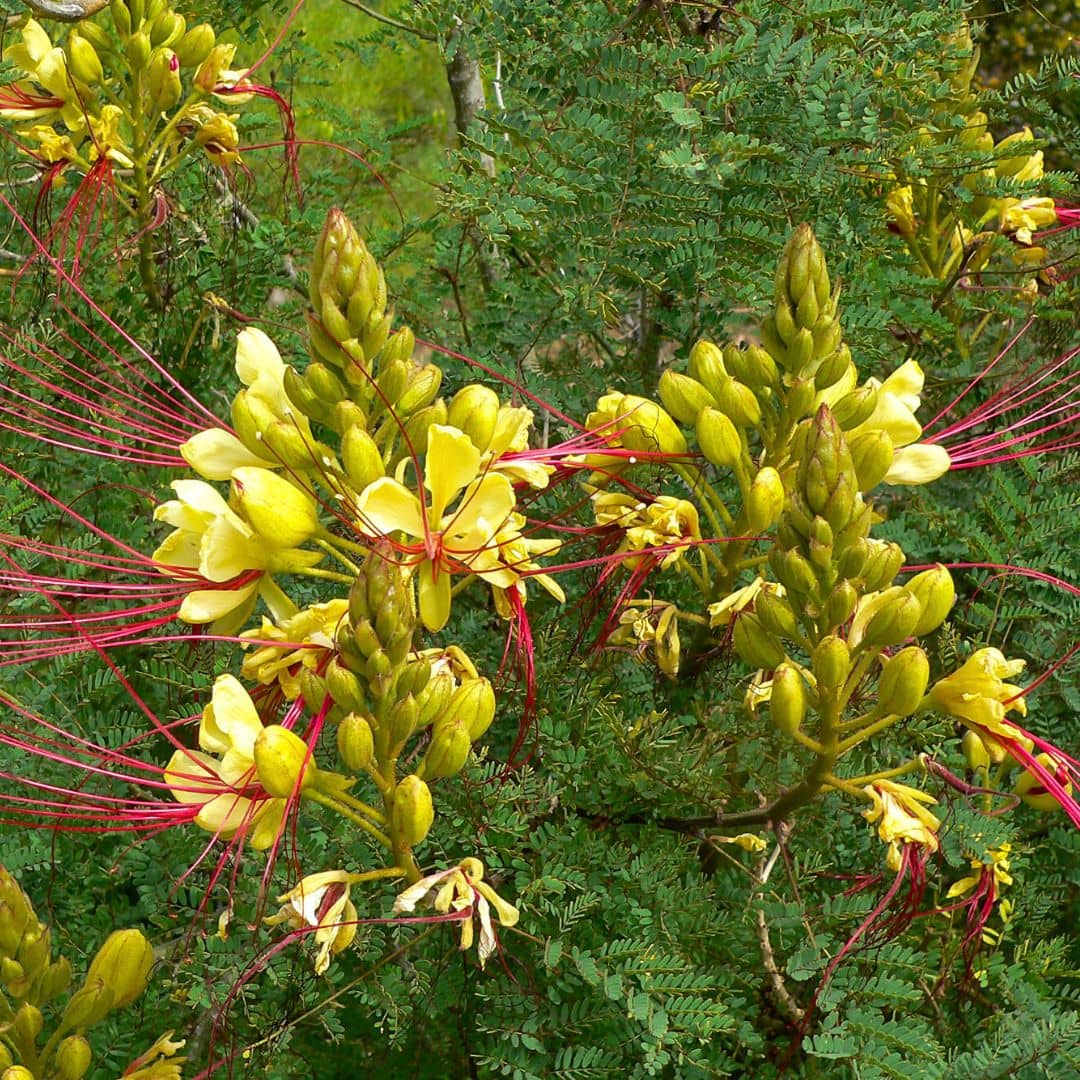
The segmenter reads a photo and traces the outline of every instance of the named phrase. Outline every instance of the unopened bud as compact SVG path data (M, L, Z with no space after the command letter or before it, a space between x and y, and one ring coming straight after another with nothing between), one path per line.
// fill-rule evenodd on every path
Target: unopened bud
M773 675L770 702L770 713L774 724L784 734L793 735L799 728L804 720L807 708L806 688L801 675L791 664L783 663L775 671Z
M857 480L857 484L859 492L867 492L873 489L882 481L892 465L894 454L894 444L888 433L883 428L860 433L851 440L850 445L851 457Z
M103 78L103 70L100 58L91 42L81 35L77 30L73 29L69 35L67 45L69 70L74 78L82 83L93 84L100 82Z
M394 704L385 722L391 747L398 747L404 744L418 727L419 707L413 695L407 694Z
M365 708L365 696L359 679L355 673L334 657L326 668L324 675L327 688L334 701L346 711L355 711Z
M850 618L856 607L858 600L858 594L854 587L847 580L841 580L834 588L825 600L823 613L826 625L833 628L841 626Z
M442 378L442 370L438 365L429 363L419 368L413 367L409 372L406 387L396 402L396 409L399 414L407 416L430 404L437 397Z
M342 761L351 772L358 773L368 769L374 758L374 741L370 722L366 717L357 713L350 713L339 724L337 735L337 748Z
M788 345L786 367L792 374L807 376L811 373L808 370L812 364L814 353L814 340L811 331L801 327Z
M23 1003L16 1012L11 1023L11 1030L17 1041L30 1046L34 1045L43 1027L44 1019L41 1010L29 1003Z
M21 1065L13 1065L5 1069L6 1070L0 1076L0 1080L37 1080L33 1072Z
M367 486L385 474L382 456L372 436L360 424L353 424L346 430L341 443L342 462L350 481L358 492L362 492Z
M40 976L38 984L38 997L41 1002L48 1002L67 990L71 980L72 971L70 961L65 957L61 957L56 961L50 964Z
M658 392L664 406L674 419L689 426L695 425L699 414L704 408L716 406L716 399L703 384L688 376L677 373L669 369L664 372L658 383Z
M133 33L126 43L126 53L131 70L136 73L141 71L147 66L152 49L151 43L148 34L144 31Z
M447 423L465 433L477 449L483 452L487 450L495 431L500 407L499 397L493 390L480 384L470 384L457 392L451 400L447 412Z
M867 385L858 388L840 399L833 408L833 415L840 428L845 431L853 430L871 417L877 405L879 394L878 388Z
M398 784L394 792L391 815L391 819L394 830L407 845L412 846L420 843L426 836L430 829L434 819L434 811L430 790L425 782L414 774L406 777Z
M739 464L742 454L742 442L737 429L729 417L716 409L706 407L699 414L696 425L697 440L701 449L707 460L717 467L735 468Z
M187 68L196 67L206 60L215 44L215 32L210 24L204 23L195 26L187 30L175 45L175 52L183 67Z
M168 48L161 48L154 51L149 64L148 85L150 96L155 108L160 111L170 111L179 101L182 94L182 86L180 74L180 64L174 52Z
M814 649L812 660L813 671L819 691L824 695L833 696L842 688L847 679L851 669L850 652L846 641L836 635L831 635L824 638Z
M879 591L891 584L904 561L904 551L895 543L890 541L883 544L876 541L871 545L871 553L863 572L864 589L867 593Z
M64 1039L57 1048L54 1059L55 1063L57 1080L80 1080L89 1069L92 1058L91 1048L86 1039L77 1034Z
M841 345L834 352L825 356L814 374L813 385L818 391L822 391L836 384L847 372L851 364L850 351L846 345Z
M182 16L166 8L157 15L150 28L150 35L151 43L155 46L170 46L182 38L185 32L186 22Z
M778 581L784 586L788 593L803 597L817 597L819 590L817 577L810 562L797 550L784 551L774 548L769 557L770 564Z
M728 375L723 354L719 347L707 340L699 340L691 350L688 366L688 376L701 384L714 396L716 391Z
M1013 790L1028 805L1038 810L1046 812L1062 809L1061 802L1052 793L1047 790L1042 779L1030 771L1024 770L1016 780ZM1073 786L1067 768L1050 754L1045 752L1037 754L1034 760L1058 781L1068 796L1072 796Z
M110 7L110 13L117 31L121 37L126 37L132 32L132 20L130 11L124 0L112 0Z
M433 730L431 740L420 770L425 778L429 780L447 777L455 775L461 770L468 758L472 743L464 723L452 719L449 723L438 723Z
M752 668L774 669L785 659L784 650L778 643L764 628L755 615L745 612L739 614L735 620L733 642L736 650L742 659Z
M921 614L912 632L916 636L923 636L935 630L942 624L955 601L955 587L948 569L940 563L932 568L916 575L906 583L906 588L920 602Z
M721 383L716 396L718 409L730 417L739 428L755 428L761 421L761 409L756 397L751 389L734 378L728 378Z
M987 768L992 761L982 738L972 730L966 730L961 742L961 747L968 769L974 771Z
M294 548L307 541L318 528L317 506L314 498L309 492L300 489L283 476L269 470L255 467L243 467L232 470L233 488L238 506L246 519L266 542L277 548Z
M928 659L924 651L916 645L901 650L885 662L878 684L878 701L881 712L902 717L908 716L914 712L926 693L930 672Z
M685 439L675 422L660 405L647 399L632 395L623 395L619 407L619 417L616 422L617 428L621 428L620 437L625 448L646 452L658 452L672 454L686 454L687 447Z
M866 623L859 643L871 648L884 648L900 643L912 635L920 617L922 608L917 598L903 587L887 589L880 599L880 604Z
M96 1024L108 1014L115 1004L115 994L106 985L102 978L88 976L79 990L74 993L64 1009L61 1022L65 1029L84 1030Z
M153 951L150 943L142 933L135 929L113 931L98 951L91 963L86 979L88 986L94 979L100 979L113 995L112 1008L121 1008L138 998L145 990L153 960Z
M791 605L782 597L773 592L766 586L758 594L754 601L754 613L767 633L777 638L796 640L798 633L798 623Z
M259 783L270 796L281 798L290 798L298 791L302 791L313 783L317 772L310 749L305 741L292 731L280 725L272 725L263 729L256 738L254 745L254 760Z
M785 499L785 493L781 477L777 469L767 466L757 472L746 498L745 513L747 524L751 531L761 532L775 524L783 510Z

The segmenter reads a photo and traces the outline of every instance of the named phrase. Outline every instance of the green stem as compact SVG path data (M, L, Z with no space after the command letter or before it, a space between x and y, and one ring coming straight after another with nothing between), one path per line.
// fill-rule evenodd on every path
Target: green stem
M903 766L845 779L847 784L860 787L881 780L909 774L922 768L922 762L917 758Z
M355 576L351 576L328 570L323 570L314 567L310 567L293 571L296 575L311 577L334 582L351 586L355 580Z
M391 838L353 810L332 797L310 787L302 793L304 798L330 809L351 821L387 848L393 850Z
M373 822L382 825L386 823L386 817L381 811L352 796L345 792L338 792L335 797L340 801L348 805L371 818Z
M837 752L841 755L868 738L887 728L903 717L893 714L888 714L839 743Z

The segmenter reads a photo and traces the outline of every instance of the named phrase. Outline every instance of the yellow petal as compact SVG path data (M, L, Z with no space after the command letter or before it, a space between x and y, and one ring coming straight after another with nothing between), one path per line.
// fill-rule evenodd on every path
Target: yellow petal
M397 531L403 532L410 536L421 538L425 535L422 509L418 498L398 481L388 477L382 477L369 484L357 498L357 515L361 530L368 536L384 536Z
M199 742L204 749L217 753L225 753L235 749L252 761L255 740L264 728L256 709L247 692L235 677L230 674L223 674L216 679L213 687L211 701L204 710L200 725Z
M260 544L250 528L230 511L213 521L203 534L200 546L199 572L208 580L216 582L226 582L248 570L263 569L269 552Z
M461 503L450 522L444 521L442 527L447 534L456 537L468 537L477 548L484 546L505 524L513 511L516 500L512 486L507 478L499 473L488 473L479 482L471 485L462 498Z
M208 480L222 481L230 479L235 468L247 466L275 467L278 463L266 460L253 453L232 433L220 428L213 428L198 433L180 446L180 453L192 469Z
M456 428L435 424L428 429L427 452L424 465L424 483L431 495L431 515L432 527L438 528L446 508L457 494L476 478L480 464L481 454L466 434Z
M193 625L199 625L220 620L244 605L253 597L258 585L257 580L239 589L197 590L189 594L182 603L178 612L179 619ZM228 632L219 629L215 632L223 633Z
M218 761L207 754L195 750L177 749L163 772L163 779L176 801L188 805L201 805L217 797L222 786L218 772Z
M946 448L932 444L916 443L897 450L894 454L892 463L884 478L883 483L897 485L914 485L928 483L938 478L948 471L952 463Z
M887 377L880 387L882 391L890 393L899 398L903 405L913 413L918 409L925 378L922 368L915 360L909 360Z
M239 378L246 386L250 386L262 377L275 382L279 381L283 378L285 366L273 341L260 328L248 327L239 333L237 340L235 369Z
M434 633L441 630L448 620L451 606L451 591L450 574L445 570L440 570L437 577L433 574L433 565L429 560L420 565L418 586L419 598L419 611L423 624Z

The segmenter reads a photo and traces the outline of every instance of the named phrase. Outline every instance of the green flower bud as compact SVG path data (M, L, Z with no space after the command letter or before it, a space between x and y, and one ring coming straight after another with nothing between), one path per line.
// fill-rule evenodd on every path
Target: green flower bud
M807 697L805 684L799 672L791 664L783 663L775 671L773 675L770 702L770 712L773 723L784 734L793 735L800 727L805 717L807 709Z
M726 362L719 347L704 339L697 342L690 352L688 368L689 377L701 384L714 396L716 391L728 374L725 366Z
M785 492L781 477L776 469L766 466L758 471L747 494L745 508L745 515L748 528L755 532L761 532L769 528L777 522L783 510L785 501Z
M901 650L892 657L885 661L878 685L878 701L880 710L884 713L905 717L913 713L921 702L926 692L930 672L928 659L924 651L916 645Z
M0 981L6 986L13 982L17 982L25 979L25 971L22 965L17 961L9 957L3 957L0 961Z
M394 793L391 814L391 822L396 833L408 846L413 846L423 841L430 829L434 819L434 811L430 791L426 783L416 775L411 775L404 778L397 786Z
M50 964L41 975L38 982L37 997L42 1003L49 1002L66 991L71 981L72 971L70 961L65 957L61 957L56 961Z
M110 13L117 31L120 36L126 38L132 32L132 21L130 12L126 3L122 0L112 0L110 7Z
M318 362L313 362L308 366L303 375L303 379L318 398L329 405L335 405L348 397L347 392L341 380L329 365ZM290 367L289 371L295 370Z
M851 440L850 449L859 492L868 492L877 486L884 478L892 464L894 455L894 443L884 428L860 433Z
M139 72L146 68L152 49L149 37L143 30L131 35L126 44L126 53L131 72Z
M813 383L816 390L821 391L831 387L844 376L851 364L850 351L846 345L841 345L833 352L825 356L815 373Z
M434 403L412 414L405 422L404 435L405 444L415 447L426 445L430 426L437 425L448 425L447 406L443 399L439 398Z
M702 452L708 461L718 467L734 468L739 464L742 454L742 442L737 429L729 417L715 409L706 407L699 414L696 425L697 439Z
M294 548L307 541L318 529L317 504L310 493L297 487L286 478L272 471L255 467L242 467L233 470L233 493L240 511L259 535L270 544L279 548Z
M620 419L616 421L616 427L621 429L620 439L627 449L645 452L659 452L671 454L685 454L687 450L685 438L671 417L655 402L632 395L623 395L619 407Z
M896 543L874 541L871 547L871 554L863 571L864 591L868 593L879 591L891 584L904 561L904 552Z
M424 688L417 696L418 711L417 726L421 728L433 723L444 713L454 692L454 679L447 671L433 676Z
M789 416L793 419L799 419L809 416L813 409L816 392L813 380L796 380L787 391L786 405Z
M437 396L442 380L442 369L436 364L427 364L418 368L413 366L409 373L407 386L397 401L396 410L403 416L407 416L431 404Z
M27 1068L21 1065L13 1065L5 1069L0 1078L0 1080L37 1080L34 1074Z
M254 745L254 760L259 783L270 796L281 798L290 798L298 791L303 791L315 781L317 771L308 744L294 732L279 725L272 725L263 729L256 738Z
M863 386L849 393L839 400L833 408L833 415L840 428L845 431L852 430L870 418L876 408L879 395L878 388L871 386Z
M798 625L796 617L789 603L782 597L771 591L766 587L754 598L754 612L765 632L775 638L798 640Z
M903 641L912 635L921 615L921 605L916 597L904 588L886 589L882 603L867 622L860 641L862 645L872 648L890 647Z
M354 773L365 771L374 760L374 740L371 725L368 718L357 713L350 713L339 723L337 735L337 745L340 758L348 770Z
M809 561L796 550L784 551L775 548L768 557L777 580L784 586L788 593L798 597L817 598L819 591L817 577Z
M787 369L794 374L808 374L807 370L813 360L814 350L814 341L812 333L806 329L800 329L787 347Z
M42 1012L35 1006L29 1003L24 1003L17 1010L11 1023L11 1029L16 1041L29 1046L33 1046L42 1030L44 1021Z
M750 666L755 668L772 669L778 666L785 658L784 650L764 628L755 615L742 611L734 621L733 644L740 657Z
M795 339L800 329L796 321L794 310L790 303L783 299L778 299L773 318L776 331L787 350Z
M346 711L355 711L363 709L366 704L362 686L356 674L334 657L326 668L324 676L327 688L334 701Z
M92 1058L91 1048L86 1039L77 1034L63 1039L57 1048L54 1059L55 1063L57 1080L80 1080L89 1069Z
M175 45L175 52L182 66L186 68L196 67L205 61L214 47L216 38L213 28L207 22L195 26L187 30Z
M692 378L677 373L669 369L664 372L659 381L658 392L665 408L675 420L689 426L694 425L700 412L705 408L716 406L716 400L704 385Z
M842 625L850 618L856 607L858 600L858 594L854 587L847 580L841 580L827 597L824 604L824 615L826 624L831 627L838 627Z
M481 452L486 451L495 432L501 402L496 392L481 384L470 384L457 392L451 400L447 413L448 424L464 432Z
M809 331L813 330L819 318L820 310L815 292L811 287L804 291L795 310L796 323L801 327Z
M343 465L350 481L358 492L362 491L370 484L385 474L382 456L378 447L371 435L360 424L354 424L346 429L341 442L341 453Z
M7 1076L13 1062L10 1050L4 1044L0 1043L0 1069L6 1070L2 1076ZM22 1078L27 1076L33 1080L33 1075L28 1070L24 1070L21 1074L16 1074L13 1080L22 1080Z
M155 46L170 46L178 41L183 37L186 27L186 21L182 16L166 8L154 20L150 29L150 41Z
M90 985L94 980L100 980L113 996L111 1008L122 1008L140 996L146 988L153 959L153 951L149 942L141 932L134 928L112 932L93 958L86 977L86 986Z
M824 695L831 696L837 695L849 676L851 669L850 652L846 641L837 635L829 635L821 640L814 650L812 660L813 671L819 692Z
M717 404L720 411L728 415L737 426L743 428L756 428L761 419L761 409L756 397L751 389L732 377L722 381L717 394Z
M431 743L421 764L419 773L429 780L447 777L458 774L467 760L472 743L464 724L453 721L449 723L441 723L433 730Z
M73 994L63 1012L61 1023L64 1029L85 1030L97 1023L107 1015L114 1006L116 999L114 992L107 986L102 978L88 976L80 989Z
M331 406L322 400L314 391L306 379L290 366L285 371L283 378L284 389L291 405L304 415L328 426L333 426L332 421L333 416Z
M406 326L387 337L379 356L380 366L398 361L407 362L412 359L415 348L415 337L412 331ZM382 302L385 306L385 284L383 284L383 293Z
M386 719L386 726L391 747L401 747L418 728L419 709L415 698L412 694L407 694L393 705Z
M182 95L182 87L179 62L174 52L168 48L155 49L149 62L148 85L151 99L156 109L162 112L171 110L179 101Z
M29 976L34 977L49 963L51 950L51 934L47 927L33 919L25 929L15 957Z
M955 587L948 569L940 564L916 575L906 583L906 588L920 603L922 612L912 632L916 636L923 636L935 630L942 624L955 601Z
M94 46L76 29L72 29L67 40L68 67L73 77L78 81L89 84L99 83L103 79L104 74L101 61Z
M839 348L842 336L842 328L837 320L823 315L812 329L814 341L814 359L819 361L819 365L833 356Z
M479 739L490 726L494 719L496 704L494 692L490 682L486 677L466 680L453 694L448 703L444 714L438 723L447 720L463 723L471 741Z
M854 579L860 576L869 559L871 551L866 539L855 539L840 555L837 564L838 575L842 578Z

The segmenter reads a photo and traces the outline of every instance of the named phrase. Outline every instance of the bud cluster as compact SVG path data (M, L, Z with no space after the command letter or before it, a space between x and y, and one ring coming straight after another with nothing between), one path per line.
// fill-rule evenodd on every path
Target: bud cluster
M80 1080L90 1069L92 1052L84 1033L114 1010L126 1007L138 998L146 988L153 957L151 946L139 930L114 931L94 956L84 980L61 1011L56 1000L68 990L72 975L71 963L65 958L52 959L51 930L38 919L29 899L9 872L0 866L0 980L7 1005L4 1040L0 1044L0 1066L6 1076L34 1078L48 1076L68 1080ZM56 1029L44 1039L45 1011L51 1007L59 1014Z

